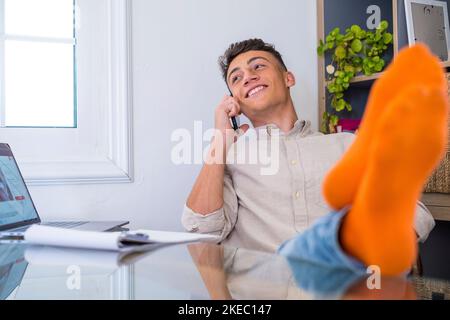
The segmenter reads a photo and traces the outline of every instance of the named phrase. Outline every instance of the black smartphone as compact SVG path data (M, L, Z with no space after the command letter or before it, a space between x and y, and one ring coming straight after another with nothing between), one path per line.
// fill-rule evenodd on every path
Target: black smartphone
M235 131L239 130L239 127L237 123L236 117L231 117L232 126Z
M240 130L239 129L239 128L236 117L231 117L231 121L233 129L236 131ZM230 93L230 96L233 97L233 94Z

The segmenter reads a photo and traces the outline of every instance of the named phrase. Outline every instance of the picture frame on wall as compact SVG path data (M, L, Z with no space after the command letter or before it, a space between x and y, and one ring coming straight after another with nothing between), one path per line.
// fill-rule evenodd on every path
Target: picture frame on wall
M449 17L447 3L448 2L431 0L405 0L405 5L407 25L409 45L411 46L419 42L427 44L430 48L432 52L445 62L449 60L450 44L450 36Z

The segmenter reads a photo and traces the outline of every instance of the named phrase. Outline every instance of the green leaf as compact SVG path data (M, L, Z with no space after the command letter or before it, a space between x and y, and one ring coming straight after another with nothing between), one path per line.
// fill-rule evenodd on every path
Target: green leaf
M331 92L331 94L335 93L336 89L335 90L335 85L334 83L330 83L327 87L327 88L330 94Z
M323 55L325 51L323 46L319 46L317 49L317 52L319 56L323 56Z
M380 30L384 30L388 29L389 25L389 23L385 20L383 20L380 24L378 28Z
M355 67L354 67L350 65L346 65L344 68L344 71L350 73L354 73L355 71Z
M388 44L392 43L393 39L393 35L389 33L385 33L383 36L383 40L384 44Z
M334 115L330 116L330 123L332 126L336 126L339 122L339 117L337 115Z
M336 37L336 41L339 42L343 42L344 40L344 36L340 34L339 33Z
M362 30L360 26L356 25L352 25L352 27L350 29L355 35L361 32Z
M355 39L352 41L351 48L355 53L360 53L363 47L361 40L357 39Z
M357 38L362 39L366 38L366 33L367 35L366 31L362 30L360 30L362 31L357 34Z
M343 38L342 40L346 42L348 42L354 39L355 37L355 35L351 32L347 32Z
M363 61L364 60L360 57L355 57L352 61L353 64L356 65L360 65Z
M366 76L370 76L374 74L373 73L370 68L366 67L364 69L364 73Z
M347 52L345 48L341 46L338 46L335 51L335 55L338 59L342 59L341 60L345 58L347 54Z
M346 108L346 104L344 100L343 99L339 99L336 104L336 111L338 111L338 112L342 111Z

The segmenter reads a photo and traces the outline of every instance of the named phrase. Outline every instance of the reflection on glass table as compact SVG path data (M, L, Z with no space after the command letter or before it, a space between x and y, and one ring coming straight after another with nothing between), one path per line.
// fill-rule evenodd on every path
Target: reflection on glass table
M346 269L339 269L313 264L307 261L288 259L280 256L238 248L198 244L189 246L188 248L209 292L212 299L263 300L343 299L372 300L405 300L428 299L450 299L450 281L442 279L428 279L418 276L417 270L413 270L410 275L403 277L381 277L377 279L371 274L356 274Z
M449 298L450 282L436 279L430 280L415 276L404 278L381 278L381 290L372 290L368 288L368 277L353 274L345 270L328 269L302 261L289 261L280 256L243 249L208 244L180 245L164 247L158 247L146 253L125 256L112 252L29 246L17 244L0 245L0 299L49 299L53 300L68 299L165 299L188 300L227 299L277 300L292 299L430 299Z

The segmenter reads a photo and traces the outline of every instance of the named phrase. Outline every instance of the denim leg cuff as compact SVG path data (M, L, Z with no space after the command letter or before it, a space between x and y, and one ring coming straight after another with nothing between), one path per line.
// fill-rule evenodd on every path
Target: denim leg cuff
M278 250L279 254L290 259L296 259L330 268L342 268L349 269L357 273L366 273L366 268L363 263L348 255L342 248L339 241L339 233L342 220L349 210L349 207L338 212L332 212L320 219L310 228L303 233L288 241L282 244Z

